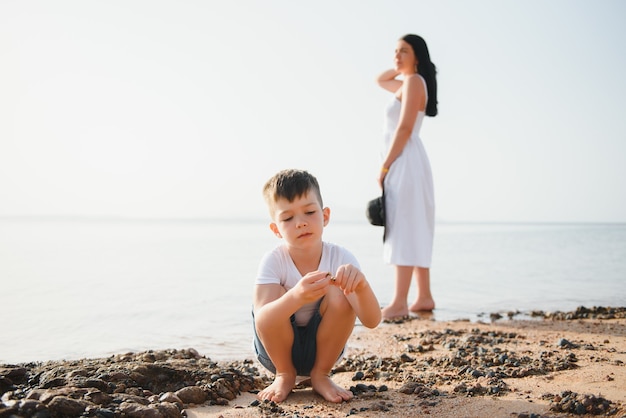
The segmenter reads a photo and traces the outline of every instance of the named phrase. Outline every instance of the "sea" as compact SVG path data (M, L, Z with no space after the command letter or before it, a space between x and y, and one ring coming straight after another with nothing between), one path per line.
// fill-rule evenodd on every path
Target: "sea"
M251 314L253 283L261 257L281 242L270 232L267 221L234 219L156 220L77 218L0 218L0 365L52 360L108 357L115 354L151 350L192 348L215 361L253 359L251 339ZM574 310L579 306L626 306L626 224L557 224L457 223L437 222L430 284L437 305L431 320L489 321L491 313ZM324 240L344 246L355 255L382 305L389 303L393 292L393 268L382 261L382 228L369 225L363 222L333 221L324 229ZM413 283L411 298L416 294ZM364 328L357 324L356 333Z

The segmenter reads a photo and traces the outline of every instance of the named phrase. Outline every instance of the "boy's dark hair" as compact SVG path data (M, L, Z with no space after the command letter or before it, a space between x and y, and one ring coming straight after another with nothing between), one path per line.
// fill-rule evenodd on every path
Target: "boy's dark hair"
M263 190L263 194L268 206L272 207L275 202L282 198L286 199L287 201L292 202L297 198L302 196L308 192L313 191L317 196L320 206L323 207L323 205L320 188L317 179L307 171L294 169L287 169L279 172L269 179L265 184Z

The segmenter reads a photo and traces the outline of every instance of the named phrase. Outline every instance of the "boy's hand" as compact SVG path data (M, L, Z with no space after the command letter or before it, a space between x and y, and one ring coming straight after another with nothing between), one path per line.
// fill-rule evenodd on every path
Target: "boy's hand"
M313 302L326 295L329 286L331 282L329 273L327 272L314 271L306 274L293 289L301 300L305 303Z
M331 283L337 286L347 295L351 293L359 291L363 286L367 286L367 282L362 272L354 266L350 264L346 264L339 267L334 277L330 277Z

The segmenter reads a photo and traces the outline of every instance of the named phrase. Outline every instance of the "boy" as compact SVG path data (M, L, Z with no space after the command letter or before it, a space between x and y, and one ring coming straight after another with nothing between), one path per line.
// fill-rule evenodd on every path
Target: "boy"
M285 242L266 255L261 262L255 285L253 319L255 331L254 343L259 361L276 376L274 382L258 394L259 400L284 401L295 386L297 376L310 376L312 388L327 400L336 403L353 398L351 392L335 384L330 377L331 369L341 356L354 326L356 317L368 328L375 328L381 320L380 306L369 284L361 271L354 256L342 247L322 241L323 228L329 223L330 209L324 207L317 179L307 172L299 170L284 170L269 179L264 187L263 192L272 219L270 230Z

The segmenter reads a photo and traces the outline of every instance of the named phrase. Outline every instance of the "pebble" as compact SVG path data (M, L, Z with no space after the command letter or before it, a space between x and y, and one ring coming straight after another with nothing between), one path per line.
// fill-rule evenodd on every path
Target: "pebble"
M581 347L577 344L575 344L564 338L562 338L557 342L557 346L561 348L571 349Z

